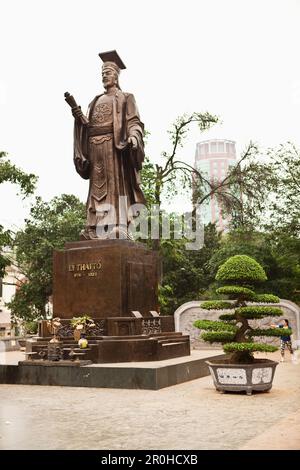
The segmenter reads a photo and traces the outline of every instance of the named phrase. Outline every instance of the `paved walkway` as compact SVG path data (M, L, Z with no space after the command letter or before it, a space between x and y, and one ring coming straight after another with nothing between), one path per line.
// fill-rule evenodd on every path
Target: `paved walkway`
M145 450L156 449L300 449L300 363L293 364L288 357L285 363L280 363L276 370L273 388L270 393L258 393L248 397L244 394L220 394L214 390L211 378L207 377L156 391L33 386L11 385L0 385L0 449L141 449ZM278 359L278 353L269 354L267 358Z

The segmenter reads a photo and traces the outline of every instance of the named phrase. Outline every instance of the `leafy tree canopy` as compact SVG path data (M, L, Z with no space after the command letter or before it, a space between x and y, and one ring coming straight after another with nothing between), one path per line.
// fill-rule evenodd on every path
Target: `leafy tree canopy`
M0 152L0 184L8 182L9 183L15 184L19 187L21 195L24 198L30 195L34 192L37 180L37 178L35 175L26 173L15 165L9 160L6 152ZM9 246L12 240L13 235L11 231L6 229L0 224L0 278L4 277L5 273L5 269L10 263L9 257L7 257L3 251L5 247Z
M74 196L65 194L53 199L48 203L37 197L35 205L31 208L30 216L25 222L25 228L16 234L13 244L16 256L16 264L24 277L22 285L17 290L14 298L8 305L15 317L29 319L44 317L46 315L45 306L52 291L52 258L54 249L62 249L67 241L78 240L80 232L85 222L85 206Z
M220 266L216 275L216 280L221 281L229 281L241 283L246 283L250 284L263 282L267 280L266 274L261 266L254 259L249 257L245 255L237 255L228 259L224 264Z
M20 189L22 195L25 197L33 193L35 189L37 178L34 174L28 174L19 168L15 165L9 160L6 152L0 152L0 184L5 182L9 182L13 184L17 184Z

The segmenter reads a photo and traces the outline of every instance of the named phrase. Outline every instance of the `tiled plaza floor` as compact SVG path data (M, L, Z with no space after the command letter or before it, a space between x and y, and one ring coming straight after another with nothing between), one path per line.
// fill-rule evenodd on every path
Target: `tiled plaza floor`
M220 394L215 391L210 376L156 391L144 390L129 390L11 385L0 385L0 449L141 449L145 450L156 449L300 449L300 363L294 364L287 355L286 362L279 364L276 371L273 387L270 393L258 393L248 397L244 394ZM280 357L276 353L267 356L276 360Z

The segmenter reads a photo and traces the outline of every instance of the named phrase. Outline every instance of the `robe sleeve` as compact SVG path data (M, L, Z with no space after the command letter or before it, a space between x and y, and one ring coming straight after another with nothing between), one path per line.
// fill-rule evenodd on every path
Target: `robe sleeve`
M85 179L89 179L90 173L90 163L88 159L87 150L87 143L86 128L82 124L75 121L74 128L74 164L77 172L81 177Z
M126 114L127 132L127 136L130 137L132 136L136 138L137 142L137 149L131 149L131 161L133 162L134 166L138 171L142 169L142 164L144 160L144 144L143 140L144 130L144 124L141 122L137 106L133 95L129 94L127 98Z

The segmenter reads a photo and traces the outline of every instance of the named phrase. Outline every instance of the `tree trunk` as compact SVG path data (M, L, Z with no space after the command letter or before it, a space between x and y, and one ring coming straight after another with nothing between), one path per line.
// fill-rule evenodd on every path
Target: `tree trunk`
M254 358L253 356L250 352L246 351L236 351L231 354L230 355L230 362L234 364L247 364L252 363L254 362Z
M159 238L157 239L152 240L152 247L154 251L159 251L160 247L161 226L160 221L160 214L161 194L161 190L162 180L161 182L162 177L160 172L158 169L155 181L155 203L159 208Z

